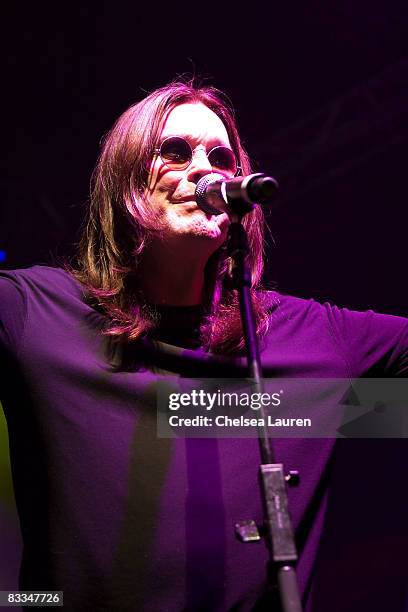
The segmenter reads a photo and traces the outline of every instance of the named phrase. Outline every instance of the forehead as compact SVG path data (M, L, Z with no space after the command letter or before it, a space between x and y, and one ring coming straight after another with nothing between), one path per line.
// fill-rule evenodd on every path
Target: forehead
M162 139L172 135L184 136L199 142L214 139L229 145L229 140L227 131L222 121L215 113L202 103L187 103L179 105L172 109L165 120L161 134Z

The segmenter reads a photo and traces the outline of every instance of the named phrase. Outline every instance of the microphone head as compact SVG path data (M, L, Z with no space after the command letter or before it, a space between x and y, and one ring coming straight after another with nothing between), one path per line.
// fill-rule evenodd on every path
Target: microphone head
M258 175L253 175L255 179L251 182L248 183L248 194L252 200L250 201L255 201L260 204L265 204L271 201L276 196L279 189L279 185L275 179L269 176L260 174Z
M202 177L198 182L196 186L195 192L195 196L197 204L203 211L209 214L213 214L217 215L222 214L223 211L211 206L209 202L208 203L207 190L208 186L219 181L225 181L225 176L217 173L211 173Z

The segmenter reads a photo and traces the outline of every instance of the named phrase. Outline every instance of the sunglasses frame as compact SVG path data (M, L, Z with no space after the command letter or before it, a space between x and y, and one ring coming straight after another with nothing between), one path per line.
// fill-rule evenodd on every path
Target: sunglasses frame
M165 165L173 169L182 171L188 168L188 166L192 163L193 157L194 152L189 142L184 138L180 136L169 136L163 140L159 147L154 148L154 153L159 156L163 163ZM190 156L187 162L178 164L174 167L172 162L168 162L162 156L161 152L162 150L163 144L172 139L177 139L185 142L190 150ZM235 173L232 178L234 178L240 175L242 171L242 168L238 162L238 160L233 150L225 145L218 145L214 147L207 152L205 152L208 160L211 152L220 147L230 150L234 156L236 164L236 169ZM223 172L218 169L218 172L222 173Z

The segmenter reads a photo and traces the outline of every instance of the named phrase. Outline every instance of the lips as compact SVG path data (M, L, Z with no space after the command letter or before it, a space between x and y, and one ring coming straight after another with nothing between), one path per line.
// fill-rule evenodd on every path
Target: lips
M189 196L187 197L181 198L172 200L172 203L177 204L182 203L186 203L191 202L196 203L195 197L193 196Z

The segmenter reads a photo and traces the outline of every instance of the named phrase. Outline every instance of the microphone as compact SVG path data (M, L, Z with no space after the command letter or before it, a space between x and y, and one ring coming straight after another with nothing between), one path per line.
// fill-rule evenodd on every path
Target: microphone
M204 212L214 215L218 215L224 212L229 213L243 215L253 210L256 203L267 203L275 196L278 190L279 186L276 180L262 173L257 173L242 177L238 177L227 179L223 175L215 173L210 173L201 178L196 185L195 196L197 204Z

